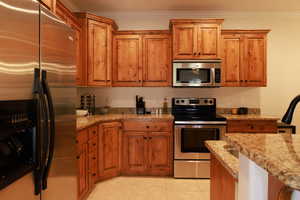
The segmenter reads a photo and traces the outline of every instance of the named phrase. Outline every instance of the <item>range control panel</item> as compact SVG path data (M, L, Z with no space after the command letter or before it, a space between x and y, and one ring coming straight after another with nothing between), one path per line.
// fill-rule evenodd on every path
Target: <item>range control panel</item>
M209 106L217 104L216 103L216 99L214 98L174 98L173 100L173 104L176 105L183 105L181 106L187 105L185 106L198 105L205 106L205 105Z

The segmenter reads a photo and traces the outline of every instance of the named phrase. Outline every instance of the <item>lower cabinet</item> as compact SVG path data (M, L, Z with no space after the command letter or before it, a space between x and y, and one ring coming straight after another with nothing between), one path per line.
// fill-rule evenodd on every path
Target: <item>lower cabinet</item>
M268 200L289 200L291 199L292 191L291 189L280 181L276 177L269 175L268 182Z
M148 126L146 122L134 121L128 121L128 123L124 122L123 144L122 159L122 174L127 175L150 175L167 176L172 175L172 143L173 139L172 132L172 124L168 122L163 123L161 122L157 123L153 122Z
M227 120L227 133L277 133L277 121L275 120Z
M92 171L90 166L91 160L89 153L90 149L89 138L88 129L84 129L86 130L79 131L77 134L77 145L78 153L77 157L78 161L78 198L79 200L84 199L87 197L92 188L92 176L90 172Z
M224 168L222 164L216 159L214 155L211 155L211 178L210 183L211 181L210 190L210 199L213 200L235 200L235 196L236 192L234 191L238 188L236 188L236 181L234 177L228 172L226 168Z
M121 123L119 122L110 122L108 123L103 123L99 125L98 142L99 146L98 147L98 180L102 180L113 177L118 176L120 173L120 156L121 134Z

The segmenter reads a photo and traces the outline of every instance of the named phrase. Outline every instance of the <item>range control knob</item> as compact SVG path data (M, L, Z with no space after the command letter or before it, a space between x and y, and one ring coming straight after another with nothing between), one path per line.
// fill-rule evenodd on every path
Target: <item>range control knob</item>
M179 104L180 102L180 100L176 100L176 104Z
M209 103L212 104L213 104L213 100L210 100Z
M181 102L182 103L186 102L182 99Z
M205 98L204 103L207 104L208 102L207 98L206 100Z

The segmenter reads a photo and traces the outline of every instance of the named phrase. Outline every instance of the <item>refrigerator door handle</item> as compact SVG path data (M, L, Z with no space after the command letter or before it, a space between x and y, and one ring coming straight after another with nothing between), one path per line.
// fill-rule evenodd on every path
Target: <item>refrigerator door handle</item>
M37 99L38 104L37 123L37 128L36 155L36 167L34 171L35 194L35 195L39 195L41 193L42 183L42 176L44 172L45 169L44 164L46 161L46 154L48 147L48 137L44 137L48 135L48 116L45 98L44 97L42 84L40 80L40 70L37 68L35 68L34 73L34 91L33 89L34 98Z
M47 71L43 70L42 71L42 84L45 97L46 96L49 114L50 122L50 130L49 141L48 158L46 163L45 164L45 169L43 173L42 184L42 188L43 190L47 189L47 181L49 174L50 169L53 158L54 151L55 133L55 116L53 102L50 89L48 85L47 78Z

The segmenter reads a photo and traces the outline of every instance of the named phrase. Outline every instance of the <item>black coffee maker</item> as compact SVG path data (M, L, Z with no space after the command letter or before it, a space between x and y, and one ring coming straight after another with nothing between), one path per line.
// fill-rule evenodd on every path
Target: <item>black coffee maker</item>
M144 97L141 97L137 95L136 96L136 114L145 114L146 112L145 106L145 102L143 98Z

